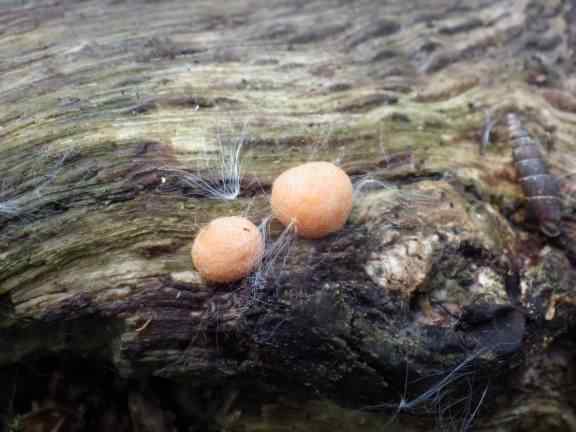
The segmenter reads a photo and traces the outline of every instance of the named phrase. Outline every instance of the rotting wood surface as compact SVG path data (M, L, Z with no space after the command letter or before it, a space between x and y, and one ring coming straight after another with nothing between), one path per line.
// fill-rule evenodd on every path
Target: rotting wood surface
M126 377L163 377L180 392L221 391L223 404L187 416L217 423L226 430L282 430L286 415L293 427L321 429L322 415L353 430L381 430L403 422L404 427L464 430L473 418L490 430L576 430L574 406L574 273L568 244L576 235L572 222L575 158L574 2L567 1L446 1L270 2L258 0L237 2L115 1L4 2L0 9L0 288L2 296L0 363L7 370L40 355L71 355L100 361ZM347 170L358 183L367 176L375 181L358 190L352 217L342 232L320 241L293 240L286 258L268 273L256 290L248 280L227 288L203 285L190 264L189 246L200 226L216 216L243 213L257 224L267 218L270 182L286 168L308 160L331 160ZM511 158L511 147L503 121L483 131L488 120L516 111L545 146L552 173L561 179L566 217L562 242L547 239L527 221ZM241 195L231 202L206 199L182 179L181 173L207 175L202 169L222 141L226 145L243 138ZM311 402L286 414L296 402L269 402L281 393L289 400L323 400L341 407L335 416ZM130 397L131 415L152 403L139 393ZM162 425L140 425L139 430L170 430L165 419ZM490 139L480 156L482 136Z

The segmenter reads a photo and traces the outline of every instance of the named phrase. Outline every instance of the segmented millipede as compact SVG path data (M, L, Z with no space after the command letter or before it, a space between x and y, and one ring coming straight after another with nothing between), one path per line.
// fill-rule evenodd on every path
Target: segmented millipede
M560 187L557 178L549 173L548 167L541 150L541 143L529 134L516 113L508 113L506 119L513 150L513 158L520 184L527 201L527 209L533 219L537 222L542 233L549 237L557 237L561 231L562 208L560 196Z

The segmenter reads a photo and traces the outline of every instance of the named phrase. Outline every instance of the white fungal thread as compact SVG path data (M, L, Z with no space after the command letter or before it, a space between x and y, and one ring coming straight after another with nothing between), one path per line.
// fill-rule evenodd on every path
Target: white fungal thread
M46 175L45 174L44 179L40 184L34 191L37 197L40 197L42 192L46 186L48 186L52 183L62 170L65 162L69 155L70 151L66 151L61 155L56 164L54 169Z
M0 203L0 215L8 217L11 217L17 215L19 211L19 208L15 202L11 201L8 201Z
M396 189L398 188L390 183L378 180L373 178L369 176L364 176L360 178L353 181L353 198L356 198L368 189L368 190L373 189L381 190L382 189Z
M492 132L494 128L498 121L498 118L494 116L492 111L486 111L485 116L484 123L482 129L481 140L479 149L480 155L484 155L486 149L491 143Z
M308 157L308 161L315 161L319 158L321 153L323 153L328 149L328 145L334 134L335 127L333 123L329 123L329 124L326 128L322 128L319 134L317 135L316 144L311 152Z
M469 355L461 362L444 375L438 382L422 393L411 399L405 398L408 391L408 366L407 368L404 383L404 394L398 403L386 403L365 407L369 411L391 408L396 409L389 423L394 422L401 412L410 412L418 408L429 409L437 412L439 425L441 430L456 430L464 432L470 430L473 422L477 416L489 389L489 383L485 386L481 396L477 399L476 406L473 406L474 396L473 380L476 372L470 369L476 359L504 344L497 344L493 346L480 348ZM458 417L462 420L457 427L447 427L444 420L448 415L452 416L456 410L461 410ZM453 400L458 385L468 385L468 394Z
M250 297L252 302L257 302L261 301L261 293L273 272L277 272L279 268L284 266L289 255L289 249L296 237L295 227L293 223L286 226L280 235L274 241L270 237L270 224L273 219L269 216L259 225L259 229L265 242L265 249L256 270L249 278L250 290Z
M9 218L15 216L19 213L19 207L16 202L16 199L7 199L3 201L0 200L0 216ZM6 181L4 180L2 183L2 189L1 187L2 192L6 191L7 189Z
M463 432L470 430L471 427L473 422L477 415L483 403L489 388L489 385L486 385L481 397L476 406L476 407L472 413L466 417L460 429Z
M0 217L9 218L17 217L24 213L28 203L30 200L25 197L29 194L34 196L36 200L41 199L44 195L45 188L52 184L62 170L63 166L71 151L66 151L59 156L54 166L50 168L47 174L39 177L35 177L31 183L35 185L29 193L25 193L20 194L10 191L10 186L6 180L4 180L0 189L0 195L4 195L4 198L0 197ZM43 151L42 158L47 158L48 156L46 151Z
M197 174L184 170L176 169L161 169L167 176L171 175L184 185L194 190L194 192L208 199L223 200L236 200L240 194L242 170L241 159L241 152L246 140L246 123L245 123L239 136L231 140L223 138L222 133L217 133L216 139L217 145L216 157L208 161L205 167L199 167Z
M466 368L477 358L489 350L485 348L477 351L471 354L455 367L443 378L429 389L413 399L408 401L403 398L401 400L398 407L399 410L410 410L428 401L438 401L441 399L442 393L448 386L456 382L462 378L473 372L466 371Z

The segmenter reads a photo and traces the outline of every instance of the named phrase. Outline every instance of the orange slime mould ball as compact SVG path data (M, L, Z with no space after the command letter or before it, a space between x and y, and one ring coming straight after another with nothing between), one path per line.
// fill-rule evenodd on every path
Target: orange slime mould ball
M259 262L264 252L264 242L261 234L257 227L246 218L238 216L216 218L212 221L198 233L192 246L191 253L194 266L205 280L218 283L230 283L241 279L249 274Z
M353 189L349 176L340 168L329 162L310 162L287 170L274 181L272 189L271 205L274 216L285 225L294 223L297 234L302 237L312 239L321 238L342 228L351 212Z

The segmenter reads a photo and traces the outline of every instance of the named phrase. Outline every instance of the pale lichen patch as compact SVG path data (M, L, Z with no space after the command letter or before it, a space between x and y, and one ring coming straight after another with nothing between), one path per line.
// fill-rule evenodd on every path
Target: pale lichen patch
M202 283L200 276L197 272L193 271L182 271L180 272L174 272L170 273L172 280L176 283L188 284L193 285Z
M426 280L432 265L432 261L434 249L433 243L438 240L431 238L425 240L413 238L407 238L405 241L395 245L391 248L380 252L375 252L371 254L364 267L367 274L375 283L386 290L395 291L407 297L411 296Z

